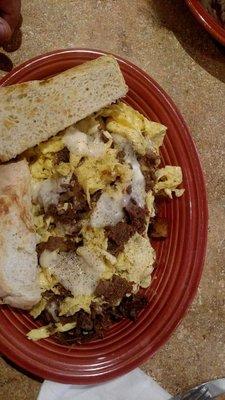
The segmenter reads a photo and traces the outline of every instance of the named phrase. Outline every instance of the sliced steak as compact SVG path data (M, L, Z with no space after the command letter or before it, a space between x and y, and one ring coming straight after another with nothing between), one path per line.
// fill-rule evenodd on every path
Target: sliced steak
M117 307L119 312L122 316L131 320L135 321L139 313L148 303L147 298L144 296L137 294L136 295L132 294L132 295L128 297L124 297L118 307Z
M137 205L135 201L131 200L128 205L128 206L124 208L125 216L125 220L120 222L114 226L107 226L105 229L105 233L108 239L108 246L107 250L112 254L116 256L124 250L124 246L133 235L137 232L142 235L146 228L148 211L147 207L142 208Z
M63 162L66 163L68 163L70 159L70 153L68 149L66 148L68 147L64 147L64 148L56 153L55 152L54 163L58 165L59 164Z
M113 277L109 280L100 280L95 290L95 295L99 297L101 297L108 303L112 305L116 304L119 301L127 294L131 293L132 291L132 283L127 281L119 276L115 275L113 275Z
M61 247L64 243L64 239L61 237L56 237L50 236L47 242L42 242L37 245L36 248L39 257L44 250L46 250L53 251L61 248Z
M73 226L83 218L85 213L89 210L89 206L86 199L86 196L75 175L73 175L69 184L67 185L63 185L63 187L66 191L60 195L59 199L59 203L57 205L51 204L48 208L46 214L48 216L52 216L56 222L63 224L72 224ZM66 207L64 206L67 202Z
M148 236L151 238L159 238L164 239L168 237L168 224L166 220L162 218L158 217L155 217L151 222L149 226L148 232Z
M125 212L125 218L127 223L133 228L134 232L139 232L137 233L141 234L145 231L146 225L146 218L149 212L148 211L147 207L143 208L139 207L134 201L130 201L127 207L126 206L124 210Z
M129 226L127 222L120 222L114 226L107 226L105 229L106 236L108 237L108 251L112 254L116 256L121 252L123 251L124 247L124 246L130 238L134 235L135 231L135 230L130 224Z
M81 310L72 317L61 317L59 322L63 323L72 322L75 318L77 322L77 326L73 329L67 332L57 334L58 341L68 345L90 341L92 339L103 338L106 330L108 328L114 323L119 321L124 318L127 318L133 321L137 319L138 314L148 303L147 298L139 294L129 296L128 298L126 295L118 306L113 306L105 302L101 307L93 301L90 308L90 313Z
M89 314L83 310L81 310L76 313L76 318L77 328L86 331L92 331L93 329L94 324L93 321L91 314Z
M44 250L54 251L55 250L59 250L64 252L75 251L81 244L82 243L77 243L76 238L76 237L67 235L63 238L64 237L58 237L50 236L47 242L42 242L37 245L36 248L39 257Z
M156 177L155 176L156 169L157 169L160 163L160 157L153 152L149 151L146 155L137 157L140 164L142 172L144 176L145 180L145 186L146 192L152 190L155 184Z

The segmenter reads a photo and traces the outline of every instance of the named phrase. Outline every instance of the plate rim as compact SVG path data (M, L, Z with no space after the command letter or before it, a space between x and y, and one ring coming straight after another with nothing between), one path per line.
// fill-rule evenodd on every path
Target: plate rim
M205 222L202 231L202 239L204 243L201 252L202 257L201 268L199 268L195 283L189 292L188 297L184 303L180 304L178 308L179 312L176 319L170 327L163 339L154 351L150 349L137 361L136 359L132 361L125 367L104 373L104 375L94 375L86 377L71 378L71 376L65 376L65 371L55 373L50 371L44 370L36 365L33 368L29 361L25 360L19 355L9 346L0 333L0 349L3 354L19 366L35 375L45 379L49 379L64 383L88 384L98 383L113 379L130 371L141 363L145 362L148 358L153 356L168 340L186 314L190 305L194 298L201 278L205 260L207 245L208 219L208 208L206 188L203 170L200 160L199 155L189 129L176 105L170 97L160 86L155 80L150 77L147 73L131 62L119 56L114 55L120 63L124 63L136 71L138 71L143 77L149 81L154 88L163 98L178 120L185 130L190 144L195 156L195 160L198 164L198 172L202 185L201 200L204 206L204 213ZM0 80L0 86L5 86L10 78L17 75L20 71L32 66L38 66L42 60L49 60L57 56L62 56L69 53L75 57L75 53L86 53L94 58L101 55L108 54L112 54L103 51L85 48L71 48L69 49L62 49L49 52L31 59L18 66Z

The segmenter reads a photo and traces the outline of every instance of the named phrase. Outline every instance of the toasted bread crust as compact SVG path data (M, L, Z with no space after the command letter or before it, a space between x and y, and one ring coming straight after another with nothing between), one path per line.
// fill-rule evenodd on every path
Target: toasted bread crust
M127 88L118 64L114 57L104 56L68 70L54 77L41 81L33 81L0 88L0 161L8 161L24 151L55 135L62 130L103 107L107 106L126 94Z

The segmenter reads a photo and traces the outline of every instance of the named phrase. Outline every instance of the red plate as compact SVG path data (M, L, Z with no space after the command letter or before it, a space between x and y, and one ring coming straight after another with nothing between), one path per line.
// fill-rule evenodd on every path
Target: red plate
M202 5L199 0L186 0L186 2L192 12L196 18L207 31L217 40L222 44L225 45L225 29L217 20L217 19L210 15L208 11Z
M202 272L205 254L207 237L207 202L203 176L197 152L185 122L174 104L164 91L144 72L132 64L118 57L123 73L130 89L126 99L128 103L153 120L159 121L168 127L168 132L161 152L163 164L180 165L183 169L185 193L182 198L163 202L160 213L169 220L170 230L168 239L156 245L158 264L151 287L147 291L150 302L148 307L141 314L136 323L125 321L113 326L108 332L105 338L87 344L68 347L61 345L50 339L33 342L26 339L26 333L31 329L37 327L37 323L25 313L2 307L0 311L0 349L3 354L20 366L40 377L65 383L84 384L98 383L125 374L142 363L156 352L168 339L184 315L196 292ZM34 79L41 79L97 57L103 53L96 51L70 49L56 52L41 56L26 63L14 70L0 81L3 86Z

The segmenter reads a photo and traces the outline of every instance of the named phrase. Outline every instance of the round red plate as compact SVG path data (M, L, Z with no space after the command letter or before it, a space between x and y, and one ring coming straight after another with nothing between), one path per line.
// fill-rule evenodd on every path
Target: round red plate
M72 347L61 345L50 339L33 342L26 339L26 332L38 325L27 314L4 307L0 308L0 349L3 354L23 368L41 377L65 383L84 384L98 383L126 373L136 367L154 354L167 340L177 326L195 295L201 276L205 254L207 234L207 202L203 176L198 156L187 127L179 112L169 97L148 75L132 64L118 57L120 65L130 90L127 96L126 101L148 117L164 124L168 127L168 133L161 151L163 164L180 165L183 171L185 192L184 196L179 199L163 202L160 213L169 221L170 230L168 239L155 245L157 252L158 264L151 287L147 291L149 305L140 315L136 323L124 321L111 328L104 339ZM98 51L70 49L56 52L38 57L15 69L0 82L3 86L35 79L41 79L97 57L103 53Z
M225 28L212 16L209 13L203 6L200 2L199 0L186 0L186 2L192 12L196 18L207 31L217 40L222 44L225 45Z

